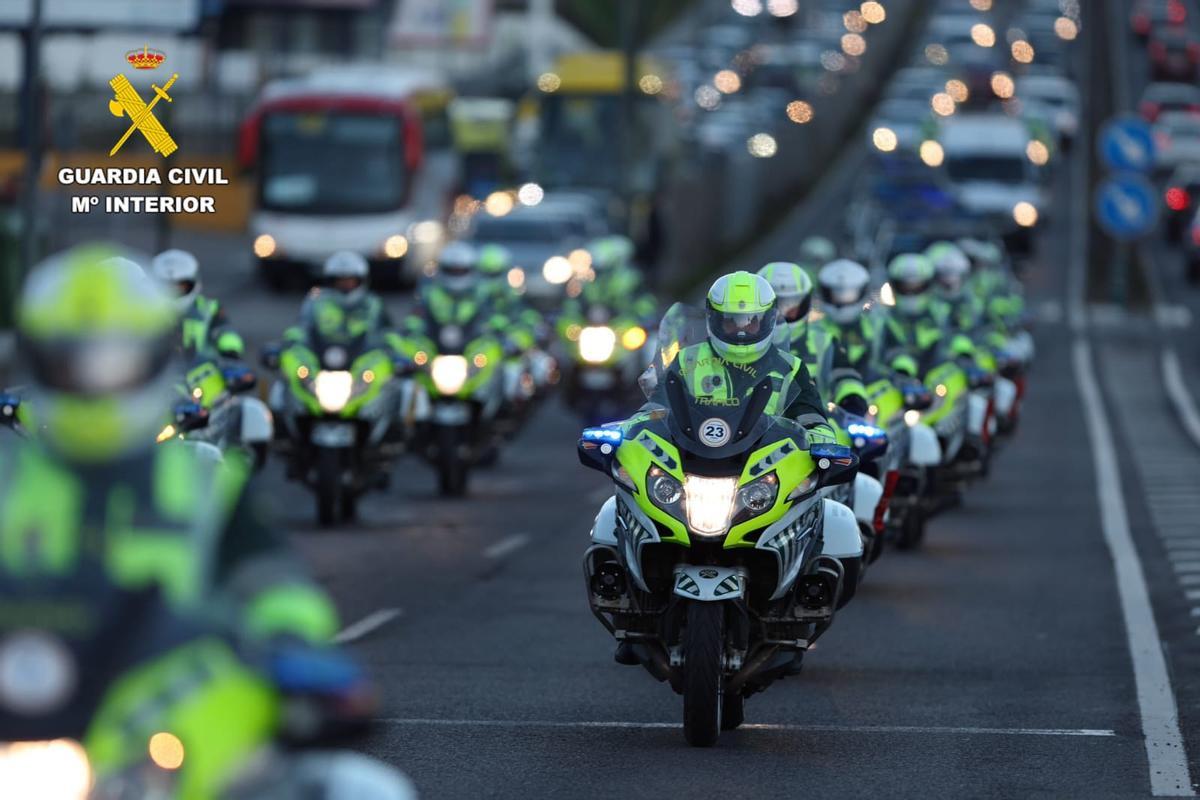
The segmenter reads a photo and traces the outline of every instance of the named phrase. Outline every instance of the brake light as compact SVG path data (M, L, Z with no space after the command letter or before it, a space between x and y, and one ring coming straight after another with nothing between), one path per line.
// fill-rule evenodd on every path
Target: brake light
M1185 22L1187 17L1187 11L1183 3L1178 0L1171 0L1168 4L1167 16L1170 23L1175 25L1179 25Z
M1146 101L1140 104L1139 109L1141 114L1147 121L1151 122L1155 121L1160 111L1160 106L1155 103Z
M1134 30L1137 34L1143 35L1149 32L1150 25L1148 17L1143 14L1138 14L1134 16L1132 23Z
M1165 202L1169 209L1177 212L1185 210L1191 203L1191 199L1189 194L1184 188L1176 186L1168 189L1165 194Z

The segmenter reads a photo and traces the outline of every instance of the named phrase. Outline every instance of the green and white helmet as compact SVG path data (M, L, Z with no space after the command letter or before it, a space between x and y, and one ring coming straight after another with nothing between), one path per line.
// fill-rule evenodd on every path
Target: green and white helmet
M635 251L634 243L629 237L622 235L609 235L593 241L587 248L592 260L592 269L598 274L615 271L629 265L632 261Z
M831 239L821 236L810 236L803 240L800 246L799 261L803 266L814 271L824 264L836 258L837 254L836 247Z
M480 247L478 251L478 268L482 275L489 278L505 278L513 265L512 255L508 248L498 244L487 244Z
M869 271L860 263L847 259L838 259L823 265L818 274L818 281L822 312L835 323L843 326L853 324L861 315L868 298L870 279Z
M953 300L962 294L971 269L971 263L967 256L959 246L949 241L940 241L932 244L926 249L925 254L933 264L936 280L943 296Z
M959 247L971 261L973 269L988 269L1000 266L1004 260L1004 252L1002 246L994 241L976 238L962 238L957 243Z
M468 242L454 241L447 244L442 250L439 256L435 281L450 292L456 294L465 294L478 286L479 270L479 250Z
M717 279L711 287L706 298L706 314L708 339L714 350L725 360L740 364L752 363L767 353L771 346L777 317L775 293L765 278L745 271L738 271Z
M798 338L806 328L807 318L812 306L813 290L813 282L809 275L797 264L790 262L772 262L761 268L757 274L767 280L776 296L777 318L777 328L787 328L789 341Z
M925 255L917 253L904 253L894 257L890 262L887 269L888 279L894 297L896 310L904 315L915 316L925 312L929 308L930 296L929 292L935 279L935 271L933 265Z
M152 446L170 404L172 378L170 367L177 316L170 295L137 264L108 247L92 245L66 251L38 265L28 276L18 303L17 318L20 351L32 374L31 398L42 442L69 459L87 462L108 461L140 448Z

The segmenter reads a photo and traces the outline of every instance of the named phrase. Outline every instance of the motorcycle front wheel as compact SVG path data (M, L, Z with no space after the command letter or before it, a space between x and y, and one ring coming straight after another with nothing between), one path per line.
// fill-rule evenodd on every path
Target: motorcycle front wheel
M693 602L688 604L686 623L682 638L685 661L683 667L684 735L688 743L695 747L710 747L716 743L722 726L722 708L725 702L723 687L724 610L720 603L706 602Z
M437 434L439 485L440 494L444 496L461 496L466 493L468 480L468 466L459 451L463 436L462 428L449 426L438 427Z
M318 448L316 460L316 475L317 479L315 488L318 523L324 527L332 526L336 521L343 506L343 499L341 451L331 448Z

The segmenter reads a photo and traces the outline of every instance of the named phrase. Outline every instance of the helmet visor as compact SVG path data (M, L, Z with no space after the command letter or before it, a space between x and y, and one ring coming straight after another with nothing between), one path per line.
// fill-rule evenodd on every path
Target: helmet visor
M823 286L821 290L822 294L822 299L826 304L838 306L844 306L853 304L859 302L862 298L864 293L861 289L850 287L835 287Z
M921 278L898 278L891 281L893 292L898 296L912 296L919 295L927 291L930 284L929 280Z
M179 280L174 283L174 288L177 296L182 297L186 296L195 290L197 284L195 280Z
M348 294L353 292L364 285L364 281L361 277L355 276L336 276L331 279L330 284L331 288L343 293Z
M759 343L772 335L776 319L776 313L774 308L764 311L745 313L724 312L709 306L707 312L709 330L713 336L730 345L746 345Z
M810 293L801 296L785 297L778 297L777 302L779 316L784 323L795 323L806 318L811 308L812 297Z
M128 336L99 336L86 339L57 339L24 343L34 380L41 385L62 392L87 396L95 396L120 393L146 385L156 378L167 366L172 354L170 340L166 337L150 340Z

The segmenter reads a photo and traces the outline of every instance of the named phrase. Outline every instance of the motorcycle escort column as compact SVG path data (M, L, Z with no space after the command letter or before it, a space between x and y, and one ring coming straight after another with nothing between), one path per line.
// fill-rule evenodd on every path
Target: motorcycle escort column
M625 422L584 430L578 446L580 461L613 479L615 492L596 518L583 566L593 614L619 642L629 643L641 665L684 697L684 736L692 746L713 746L721 730L737 728L744 720L744 699L794 671L797 660L820 637L855 590L863 559L862 539L853 511L824 496L824 489L854 480L859 460L847 446L809 444L804 429L791 420L764 413L774 390L765 378L739 406L700 405L689 394L677 372L667 372L658 379L656 400Z

